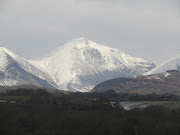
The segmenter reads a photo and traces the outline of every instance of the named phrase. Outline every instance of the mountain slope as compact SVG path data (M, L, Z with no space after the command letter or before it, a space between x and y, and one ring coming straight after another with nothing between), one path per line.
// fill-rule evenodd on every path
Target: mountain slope
M145 74L145 75L149 75L158 73L165 72L169 70L179 70L180 72L180 54L176 56L163 63L159 65L153 69L146 73Z
M167 72L144 76L142 75L131 78L118 78L110 80L109 80L98 85L91 91L94 92L102 92L110 90L114 90L115 91L118 93L128 93L147 94L151 94L155 92L155 93L160 94L168 93L171 94L179 94L180 96L180 71L177 71L173 70Z
M47 71L53 78L58 86L59 89L67 90L72 91L78 91L85 92L90 91L93 87L102 82L113 78L120 77L128 77L144 73L150 70L155 67L155 65L144 60L139 58L132 57L119 50L98 44L94 42L84 38L78 38L72 40L65 43L65 45L61 46L44 58L38 59L31 61L31 63Z
M42 87L52 87L48 82L44 80L35 75L35 74L40 75L43 77L47 78L48 75L44 75L46 74L44 73L30 64L24 59L16 55L5 48L1 47L0 48L0 86L12 86L26 84L31 84L36 85Z

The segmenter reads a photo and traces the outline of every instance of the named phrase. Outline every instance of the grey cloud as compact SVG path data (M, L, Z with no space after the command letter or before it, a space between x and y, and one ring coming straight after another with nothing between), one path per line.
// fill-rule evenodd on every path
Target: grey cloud
M1 12L4 6L5 2L5 0L0 0L0 12Z
M134 56L142 57L148 60L158 63L180 52L179 42L180 28L180 16L178 11L174 8L176 5L174 0L154 0L150 1L138 0L67 0L52 0L54 1L46 0L31 0L27 1L23 0L13 0L13 1L6 3L0 18L0 44L5 46L22 56L27 57L25 58L39 57L61 45L66 41L78 37L86 37L97 42L116 48L123 50Z

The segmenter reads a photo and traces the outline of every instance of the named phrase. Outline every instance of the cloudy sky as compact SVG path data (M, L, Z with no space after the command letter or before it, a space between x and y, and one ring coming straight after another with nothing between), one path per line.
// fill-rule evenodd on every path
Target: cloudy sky
M180 4L179 0L0 0L0 46L6 47L17 54L28 59L42 56L58 47L62 45L67 41L79 37L85 37L96 42L124 51L133 56L141 57L157 64L166 60L167 59L180 53Z

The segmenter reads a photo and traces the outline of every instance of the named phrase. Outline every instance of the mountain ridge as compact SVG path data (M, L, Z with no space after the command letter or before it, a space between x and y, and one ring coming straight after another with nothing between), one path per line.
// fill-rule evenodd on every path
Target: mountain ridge
M179 54L175 56L162 63L158 65L153 69L143 75L149 75L158 73L165 72L169 70L179 70L180 72L180 54Z
M40 71L27 62L25 59L18 56L7 49L3 47L0 47L0 63L1 61L0 68L0 85L3 86L13 86L25 84L33 84L39 86L49 87L53 87L53 86L49 84L46 80L44 80L36 75L38 74L36 73L42 74L44 73Z

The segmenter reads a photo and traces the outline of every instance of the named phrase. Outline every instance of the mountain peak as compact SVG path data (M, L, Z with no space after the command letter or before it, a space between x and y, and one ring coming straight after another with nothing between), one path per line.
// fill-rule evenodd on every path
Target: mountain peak
M0 52L8 52L9 50L4 47L0 47Z
M0 47L0 53L1 57L5 55L10 55L8 56L14 57L16 55L10 51L6 48L4 47Z
M84 37L80 37L78 38L74 38L69 41L70 42L87 42L89 41L94 42Z
M78 47L85 47L90 45L94 43L96 43L86 38L82 37L79 38L75 38L71 40L66 42L65 45L65 46Z
M80 37L78 38L73 38L72 41L74 40L75 41L83 41L88 40L88 39L84 37Z
M15 55L7 49L3 47L0 47L0 62L1 62L0 66L0 70L3 69L11 63L13 63L13 59L11 58Z

